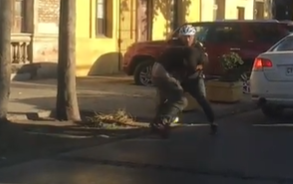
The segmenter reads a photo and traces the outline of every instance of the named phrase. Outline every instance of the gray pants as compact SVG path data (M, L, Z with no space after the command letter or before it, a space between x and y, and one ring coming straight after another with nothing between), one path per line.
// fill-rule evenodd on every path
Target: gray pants
M159 78L153 78L153 82L156 87L158 92L160 96L160 100L159 104L157 108L157 112L156 116L155 121L159 119L161 120L163 119L167 119L171 121L187 106L187 99L184 94L184 90L178 80L172 77L165 78L161 78L157 77Z
M184 94L185 90L187 92L197 100L199 104L202 108L206 115L209 122L212 123L214 122L214 113L209 103L205 97L206 95L204 80L203 78L187 79L181 83L174 78L170 77L171 78L157 78L153 79L154 84L157 88L160 96L161 96L159 104L157 111L156 118L173 118L177 116L179 112L180 112L186 107L188 103L186 98Z

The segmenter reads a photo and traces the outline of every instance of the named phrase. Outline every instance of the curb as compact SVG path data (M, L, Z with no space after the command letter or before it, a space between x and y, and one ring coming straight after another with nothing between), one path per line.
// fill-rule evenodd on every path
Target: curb
M13 121L14 120L23 120L40 121L44 120L53 119L54 118L55 110L43 110L45 111L36 112L32 112L14 113L9 113L7 116L8 119ZM216 118L224 118L230 116L239 114L256 110L258 109L257 105L253 105L246 106L236 110L232 111L228 111L224 113L218 114L216 112ZM95 115L95 111L87 110L80 110L80 113L82 117L94 116ZM150 118L148 117L136 117L138 123L136 124L132 124L135 126L140 126L144 127L138 122L146 122L150 121ZM186 111L186 113L189 113L191 111Z
M42 111L38 112L31 112L15 113L8 113L7 118L10 120L31 120L35 121L45 119L52 118L52 112L50 111Z

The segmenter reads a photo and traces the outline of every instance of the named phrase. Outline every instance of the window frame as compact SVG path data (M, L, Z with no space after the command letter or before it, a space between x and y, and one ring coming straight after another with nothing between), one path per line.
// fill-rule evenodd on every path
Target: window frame
M11 30L12 33L21 33L25 32L25 9L24 7L26 2L24 1L26 0L10 0L12 1L11 4L12 19ZM20 6L19 9L20 12L16 12L16 5L19 3Z
M107 22L108 8L107 10L108 1L106 0L96 0L95 15L95 36L98 37L108 37L108 31L107 26L108 26ZM100 10L102 10L103 11L101 15L100 14ZM99 5L103 7L100 9Z

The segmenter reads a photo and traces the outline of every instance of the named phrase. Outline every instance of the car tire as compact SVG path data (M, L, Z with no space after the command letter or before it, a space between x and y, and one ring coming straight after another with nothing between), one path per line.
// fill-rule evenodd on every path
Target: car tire
M283 110L285 109L276 106L264 105L265 106L261 107L262 112L266 117L271 118L278 118L282 116L283 114Z
M134 73L134 81L136 85L148 86L152 86L151 75L151 70L154 62L151 60L146 60L148 61L144 61L137 65L135 70Z

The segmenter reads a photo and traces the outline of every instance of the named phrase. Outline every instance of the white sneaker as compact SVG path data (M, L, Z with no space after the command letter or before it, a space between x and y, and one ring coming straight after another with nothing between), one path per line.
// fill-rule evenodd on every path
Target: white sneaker
M173 122L174 123L179 123L180 120L179 117L176 117Z

